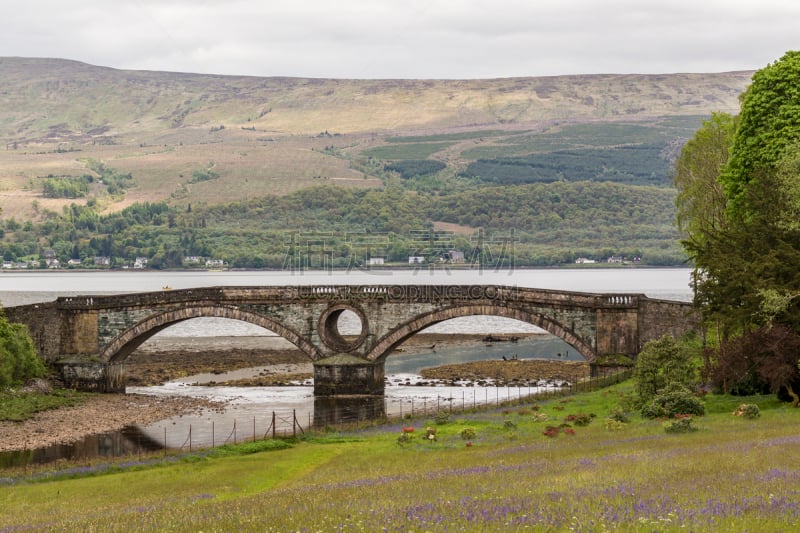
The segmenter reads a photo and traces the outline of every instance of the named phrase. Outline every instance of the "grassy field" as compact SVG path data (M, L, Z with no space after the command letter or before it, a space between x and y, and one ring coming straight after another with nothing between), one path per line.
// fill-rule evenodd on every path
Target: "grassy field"
M25 478L0 478L0 531L34 530L65 531L676 531L790 531L800 522L800 445L796 430L800 412L766 397L748 398L706 397L707 415L694 421L698 431L677 434L664 432L663 421L646 421L634 416L630 423L606 425L605 418L631 388L630 382L600 391L483 412L454 414L447 420L422 419L364 429L306 437L289 448L249 453L270 444L236 450L226 449L115 466L110 472L95 465ZM750 421L731 415L738 404L745 401L761 405L762 417ZM561 427L556 436L547 436L547 426L557 426L581 414L595 414L588 426ZM415 428L408 443L398 442L403 426ZM436 429L436 441L424 438L428 427ZM461 434L474 432L466 441Z

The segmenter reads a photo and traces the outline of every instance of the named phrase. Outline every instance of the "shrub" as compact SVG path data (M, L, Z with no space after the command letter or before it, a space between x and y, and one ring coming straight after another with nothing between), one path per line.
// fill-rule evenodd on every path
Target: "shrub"
M605 418L605 428L610 431L619 431L625 428L625 423L621 421L611 418Z
M476 432L474 428L468 427L463 429L462 430L460 434L460 435L463 440L467 440L468 441L473 440L476 436Z
M619 407L611 412L607 418L624 424L630 422L630 414L625 410Z
M734 416L741 417L748 419L754 419L760 417L760 411L759 407L755 404L740 404L737 408L733 413Z
M800 399L794 391L800 382L800 371L798 367L798 353L800 353L800 336L791 328L783 324L770 324L736 338L723 342L717 350L708 349L706 374L714 389L723 391L727 394L738 395L764 394L768 392L777 393L779 398L792 401L795 406L800 403Z
M450 419L450 414L445 412L439 412L435 415L434 420L437 425L443 425L449 423Z
M507 429L516 429L517 427L517 425L513 422L510 420L505 420L504 423L504 428Z
M560 428L556 426L547 426L543 432L543 435L552 438L557 437L560 432Z
M697 372L692 358L693 354L687 342L678 342L671 336L665 333L660 339L647 342L637 357L634 372L636 380L636 391L640 405L646 405L663 389L671 383L678 383L687 388L694 386L697 380Z
M665 421L663 425L664 431L668 433L686 433L698 430L693 424L693 418L690 416L682 416L671 420Z
M29 379L37 377L44 377L47 373L47 369L43 362L36 353L33 342L25 325L14 323L9 323L0 309L0 388L7 387L23 383Z
M578 426L587 426L591 422L595 415L593 414L581 413L576 414L571 414L566 417L566 421L570 422Z
M426 430L426 434L425 436L428 441L432 442L437 440L437 432L436 428L431 427L427 427Z
M413 440L414 438L414 434L410 433L404 433L406 432L402 433L398 436L397 441L398 445L402 446L406 444L410 444Z
M546 421L550 418L549 417L546 413L537 413L532 416L532 420L535 422L541 422Z
M701 416L705 414L705 408L702 400L697 397L680 383L671 383L657 394L650 402L644 405L641 412L643 417L651 419L663 417L669 418L679 415L684 414Z

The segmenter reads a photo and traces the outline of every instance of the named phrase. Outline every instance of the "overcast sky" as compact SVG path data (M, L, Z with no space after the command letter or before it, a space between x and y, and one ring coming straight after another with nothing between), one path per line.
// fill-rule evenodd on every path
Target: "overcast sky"
M788 50L800 49L800 0L785 0L287 0L0 0L0 56L57 57L117 68L242 75L353 78L481 78L572 74L710 72L759 69L780 58Z

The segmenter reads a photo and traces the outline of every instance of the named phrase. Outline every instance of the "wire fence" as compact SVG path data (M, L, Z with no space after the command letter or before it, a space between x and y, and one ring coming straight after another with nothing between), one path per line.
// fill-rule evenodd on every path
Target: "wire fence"
M596 375L565 381L554 380L545 386L508 384L494 387L473 387L469 396L464 389L460 398L454 394L389 400L383 397L336 399L340 403L330 416L325 413L305 413L306 417L299 416L296 409L284 412L274 411L265 419L233 420L232 425L223 430L212 420L210 424L210 440L208 427L199 428L191 424L181 430L164 427L162 447L166 455L167 450L192 452L202 448L214 447L267 439L297 437L314 430L327 431L344 430L420 417L450 415L501 406L511 406L601 389L621 382L632 376L632 369L601 369ZM180 445L169 445L170 441L174 442L178 430L186 437Z
M459 394L457 389L445 395L407 397L333 398L338 404L332 409L326 404L331 398L315 398L315 408L299 412L295 409L282 411L275 410L252 416L221 420L173 422L162 428L154 427L146 433L138 427L129 427L117 432L92 435L79 442L26 451L0 453L0 467L23 466L60 460L88 461L96 457L127 457L145 454L170 454L271 439L295 438L316 431L342 431L402 421L411 418L435 417L498 407L519 405L603 388L623 381L632 376L632 369L600 369L593 376L551 381L544 385L510 385L479 387L464 387Z
M230 430L221 434L221 440L217 440L217 429L215 421L211 421L210 436L210 448L232 444L238 444L249 441L294 437L304 434L311 426L309 422L304 430L295 410L290 413L279 413L275 411L271 411L271 417L267 426L259 428L256 417L252 417L252 426L239 424L238 420L234 419ZM193 439L193 433L196 429L193 424L189 424L186 438L180 446L170 447L168 443L168 430L166 425L163 429L163 449L165 453L169 449L181 451L191 451L208 447L207 437L201 440Z

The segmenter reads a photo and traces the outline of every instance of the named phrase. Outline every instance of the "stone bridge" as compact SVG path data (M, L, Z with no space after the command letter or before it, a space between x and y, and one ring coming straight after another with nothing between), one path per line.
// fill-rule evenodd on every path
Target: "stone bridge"
M66 382L74 387L92 390L125 391L124 361L136 348L156 333L179 322L198 317L219 317L249 322L272 331L291 342L314 363L314 395L384 394L384 362L394 349L411 336L432 325L453 318L472 315L494 315L533 324L564 340L593 364L599 357L619 355L635 357L643 344L668 332L676 337L699 326L691 304L649 298L639 294L596 294L489 285L329 285L325 286L215 287L116 295L62 297L53 302L5 308L9 321L27 323L39 354L48 362L60 368ZM346 310L355 314L361 325L356 335L342 335L339 330L339 319Z

